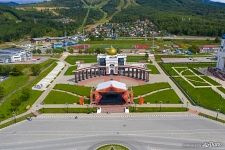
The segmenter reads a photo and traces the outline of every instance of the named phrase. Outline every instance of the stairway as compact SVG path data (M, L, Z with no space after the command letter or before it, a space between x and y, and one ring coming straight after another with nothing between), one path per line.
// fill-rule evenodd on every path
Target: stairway
M123 105L102 105L101 108L101 110L102 108L101 113L125 113L125 107L127 106Z

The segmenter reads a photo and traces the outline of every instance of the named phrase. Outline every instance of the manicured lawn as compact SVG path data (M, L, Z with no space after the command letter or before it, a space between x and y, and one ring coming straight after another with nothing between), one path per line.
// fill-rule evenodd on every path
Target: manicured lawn
M222 87L217 87L221 92L225 93L225 89Z
M146 62L145 57L146 56L127 56L127 62Z
M167 83L156 83L152 84L148 84L139 86L132 87L133 91L135 97L143 95L157 90L168 88L170 88L170 85Z
M135 107L129 107L129 111L134 113L137 112L139 113L144 112L142 113L147 112L183 112L187 111L187 108L177 108L173 107L171 108L167 107L169 108L162 107L160 111L160 106L159 108L147 107L136 107L136 110Z
M176 81L180 86L191 98L196 104L211 110L218 110L216 109L220 108L222 113L225 113L225 100L217 93L210 88L193 88L191 85L181 78L174 78Z
M211 86L202 79L197 76L189 76L184 78L188 79L193 85L198 86Z
M95 113L97 112L97 108L67 108L69 109L65 108L43 108L45 109L41 109L40 112L43 113Z
M89 97L90 95L91 87L80 86L76 85L62 84L58 84L53 88L56 89L69 92L79 95Z
M154 65L148 64L147 67L150 71L151 69L150 73L153 74L159 74L159 71L158 70Z
M57 91L51 91L45 99L44 102L46 104L67 104L65 103L70 104L79 103L79 100L80 98L66 93Z
M193 102L197 105L201 106L208 109L216 111L218 108L223 113L225 113L225 99L223 99L220 95L210 88L195 88L190 85L190 84L180 77L173 77L173 80L174 78L176 84L181 88L184 93L188 95ZM200 63L198 64L161 64L165 71L170 75L174 75L174 72L173 72L171 67L174 66L181 66L181 65L190 67L195 68L202 67L213 66L216 64L212 63Z
M64 75L74 75L73 70L74 72L77 68L77 66L70 66L67 70Z
M175 76L179 75L171 68L174 67L187 67L189 68L197 74L201 75L202 74L195 69L197 68L206 68L210 66L214 66L217 64L215 63L178 63L180 64L176 63L170 63L166 64L160 63L161 67L162 65L163 67L170 76Z
M111 145L105 145L98 148L97 150L129 150L129 149L121 145L113 144L109 144Z
M210 83L215 86L217 86L222 85L212 79L206 76L201 76L201 77Z
M188 75L194 75L193 71L192 73L189 69L182 72L182 74L183 76Z
M64 60L67 62L72 65L73 65L77 62L75 61L81 61L85 63L97 63L97 56L95 55L78 55L76 56L69 56Z
M150 104L156 103L160 103L160 101L164 104L177 104L181 103L180 99L179 98L175 92L173 91L175 90L169 89L171 90L167 90L155 93L148 96L144 97L145 103L152 103ZM138 102L138 99L137 100Z

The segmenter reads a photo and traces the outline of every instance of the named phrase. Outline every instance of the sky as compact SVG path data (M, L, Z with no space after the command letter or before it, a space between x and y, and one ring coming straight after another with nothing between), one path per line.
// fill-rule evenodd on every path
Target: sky
M0 0L0 2L11 2L24 3L30 3L43 1L45 0ZM210 0L212 1L225 3L225 0Z

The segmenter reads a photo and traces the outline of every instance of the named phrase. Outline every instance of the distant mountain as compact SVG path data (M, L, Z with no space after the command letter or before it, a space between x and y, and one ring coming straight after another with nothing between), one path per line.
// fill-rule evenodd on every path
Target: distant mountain
M18 6L19 4L15 2L0 2L0 5L7 6Z

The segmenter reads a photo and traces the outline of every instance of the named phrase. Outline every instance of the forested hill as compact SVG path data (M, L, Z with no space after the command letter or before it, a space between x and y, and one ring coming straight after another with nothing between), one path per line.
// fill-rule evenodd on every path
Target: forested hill
M218 3L213 3L208 1L200 0L135 0L140 5L131 7L118 13L112 20L112 22L116 22L133 21L137 19L143 19L147 18L153 21L159 29L160 30L164 30L170 33L182 35L203 35L210 36L221 35L225 30L225 9L224 5L218 5Z
M180 35L188 35L219 36L225 32L225 5L211 2L208 0L62 0L52 0L50 1L36 4L8 6L0 5L0 42L4 42L8 41L17 40L21 38L48 36L62 36L66 31L69 36L79 31L82 31L83 27L88 25L91 27L95 24L101 24L109 21L114 22L132 22L134 21L148 19L153 22L158 29L165 32Z

